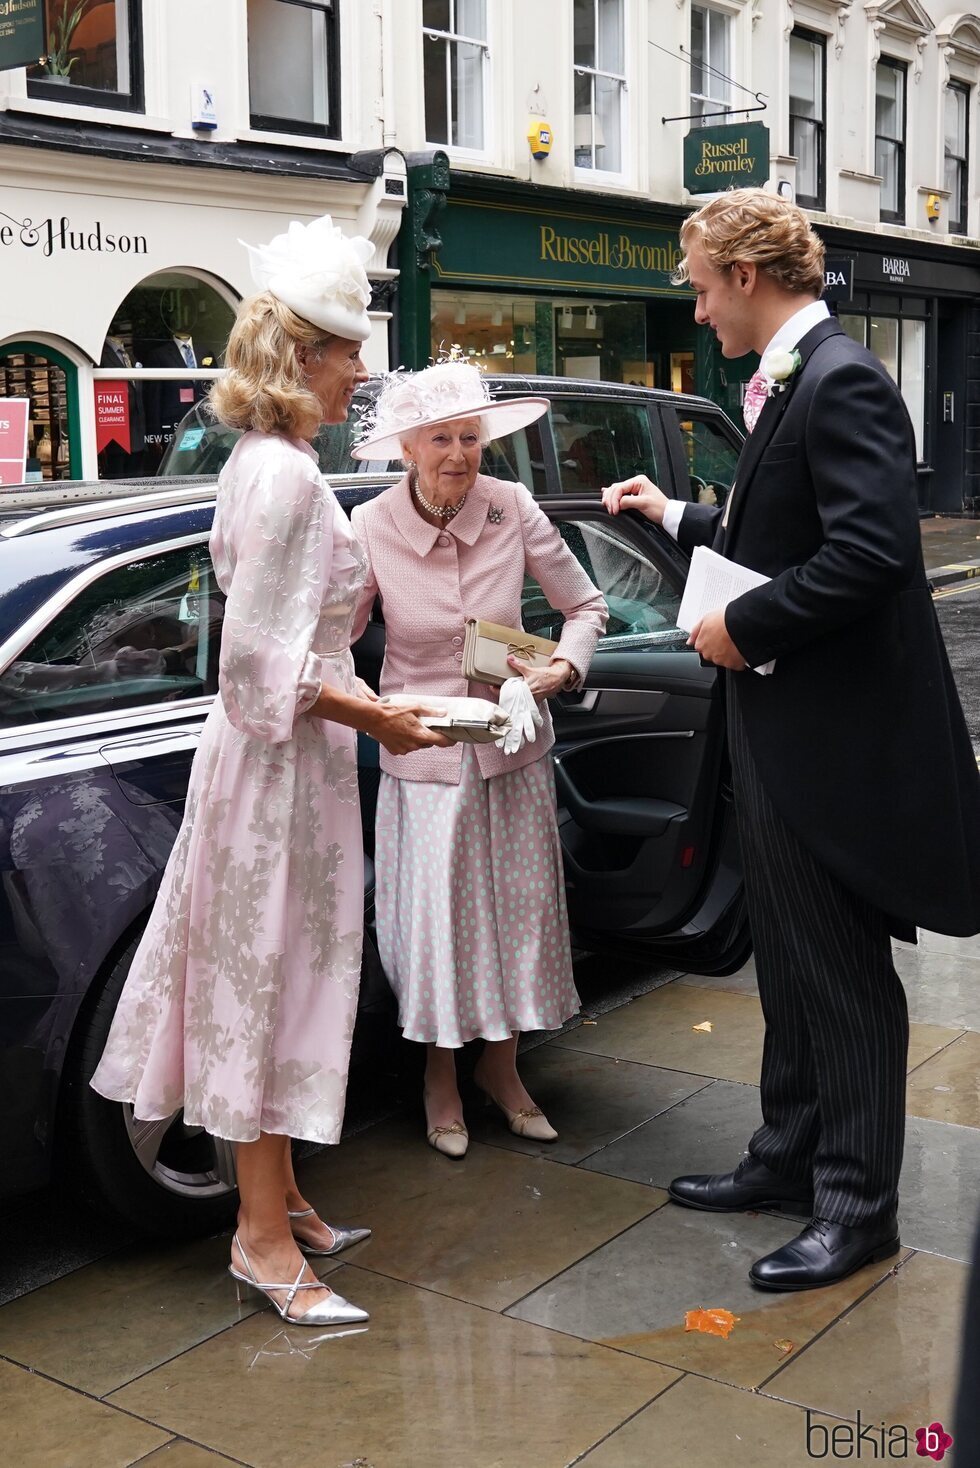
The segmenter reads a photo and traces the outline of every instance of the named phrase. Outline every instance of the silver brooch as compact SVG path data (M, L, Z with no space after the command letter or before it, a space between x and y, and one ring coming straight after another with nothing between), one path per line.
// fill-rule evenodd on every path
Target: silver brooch
M504 516L504 512L503 508L491 504L488 511L488 519L490 523L495 525L500 524Z

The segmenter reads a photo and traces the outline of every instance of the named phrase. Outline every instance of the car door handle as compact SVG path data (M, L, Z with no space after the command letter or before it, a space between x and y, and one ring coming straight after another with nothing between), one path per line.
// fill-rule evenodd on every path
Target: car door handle
M576 715L586 714L593 711L599 699L600 690L592 689L583 689L577 691L560 693L555 700L557 706L562 713Z
M112 767L155 756L178 753L184 750L196 750L201 734L201 729L169 731L164 734L148 734L144 736L135 736L103 745L99 750L101 757Z

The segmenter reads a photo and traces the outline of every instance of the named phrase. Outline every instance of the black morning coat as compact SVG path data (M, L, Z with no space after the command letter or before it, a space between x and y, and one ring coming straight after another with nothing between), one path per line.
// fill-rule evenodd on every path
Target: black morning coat
M732 602L725 612L729 634L751 667L777 659L771 677L747 670L734 676L749 746L772 803L801 841L845 886L889 915L893 933L911 938L913 925L960 936L980 932L980 777L930 595L923 563L917 510L914 434L900 393L879 361L829 318L810 330L798 347L801 364L782 392L773 391L741 453L725 528L721 510L699 505L686 506L677 539L688 552L701 543L773 579Z

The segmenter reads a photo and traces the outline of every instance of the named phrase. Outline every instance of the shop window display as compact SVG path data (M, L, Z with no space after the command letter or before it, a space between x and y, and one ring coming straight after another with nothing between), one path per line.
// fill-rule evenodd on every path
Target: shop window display
M95 386L99 477L108 479L155 475L183 417L206 395L210 382L224 365L225 346L234 318L234 305L213 287L189 275L165 271L148 278L129 294L116 312L105 339Z
M0 398L25 398L29 399L26 482L56 481L70 478L72 473L68 415L68 385L65 370L44 355L19 351L0 354Z
M653 386L647 355L645 306L642 302L581 298L558 300L548 297L498 295L486 292L432 292L432 355L438 356L456 346L479 367L495 373L544 374Z
M141 5L135 0L45 0L45 34L48 39L48 54L42 63L28 69L28 92L30 96L90 105L139 109L142 105L142 89L140 33Z

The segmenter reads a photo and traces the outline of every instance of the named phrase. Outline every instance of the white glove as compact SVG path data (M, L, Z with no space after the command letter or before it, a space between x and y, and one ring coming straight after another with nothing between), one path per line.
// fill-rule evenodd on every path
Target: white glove
M508 716L510 723L499 747L508 755L517 753L525 743L535 742L537 729L541 727L543 722L542 716L527 684L522 677L513 677L506 680L500 688L499 707Z

